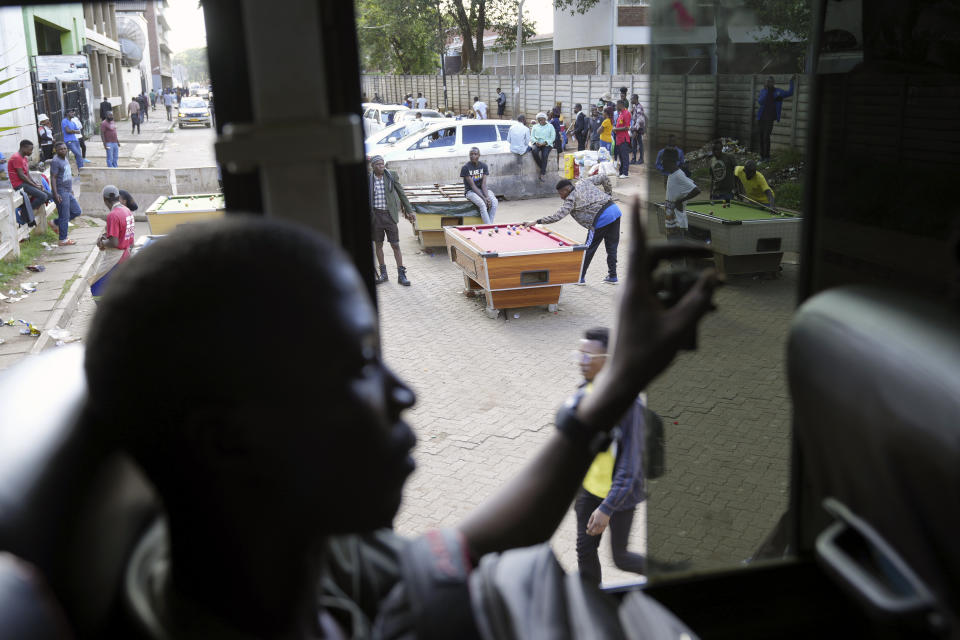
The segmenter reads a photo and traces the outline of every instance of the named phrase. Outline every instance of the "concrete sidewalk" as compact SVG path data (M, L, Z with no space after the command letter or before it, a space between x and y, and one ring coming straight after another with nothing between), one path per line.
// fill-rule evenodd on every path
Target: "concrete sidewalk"
M118 160L118 168L146 168L158 152L164 140L165 134L171 131L174 123L166 120L165 112L156 111L148 122L141 124L141 134L130 133L131 126L129 120L117 121L118 138L120 145ZM86 139L87 149L86 159L91 162L93 167L106 168L106 151L99 137L99 130L95 134Z
M39 273L27 272L15 278L1 288L0 292L11 298L23 295L22 283L36 283L36 290L17 302L0 299L0 317L5 323L13 318L14 325L3 324L0 328L0 370L8 368L27 356L54 346L57 341L49 334L52 330L65 327L76 308L82 294L89 286L87 279L99 251L96 247L96 240L103 231L104 222L81 215L75 220L68 236L77 244L60 247L55 242L37 258L36 264L44 266L45 270ZM29 323L41 331L40 336L22 335L21 330L28 327L19 320Z

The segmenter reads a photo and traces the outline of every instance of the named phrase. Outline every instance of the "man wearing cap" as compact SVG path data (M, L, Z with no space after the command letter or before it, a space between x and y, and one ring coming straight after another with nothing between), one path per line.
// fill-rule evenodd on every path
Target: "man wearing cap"
M110 210L107 216L106 231L97 239L97 246L101 251L96 267L92 270L91 285L91 294L96 299L103 295L104 289L109 279L120 265L130 257L130 247L134 244L135 232L135 221L132 212L120 202L120 191L115 185L106 185L101 192L104 203Z
M49 118L46 114L39 114L38 119L39 124L38 129L39 142L41 150L41 160L47 161L53 157L54 135Z
M489 176L489 167L484 163L479 161L480 152L478 147L472 147L469 152L469 162L465 163L461 169L460 176L463 180L465 189L465 197L478 208L484 224L493 224L497 210L498 201L494 194L487 186L487 176Z
M383 248L384 235L392 247L398 270L398 283L404 286L410 285L402 259L399 243L398 223L400 212L413 225L415 221L411 205L395 173L386 171L383 157L378 155L371 158L370 162L372 170L368 177L368 192L371 205L371 221L376 255L379 267L379 275L375 278L376 285L389 281Z
M63 140L66 144L68 148L74 155L76 162L78 175L84 164L83 155L77 138L77 134L81 133L80 129L73 123L72 119L75 113L73 109L68 109L61 123L61 127L63 134Z
M547 116L545 112L541 112L537 114L537 123L532 128L531 134L532 140L531 144L532 150L532 156L540 171L539 178L541 181L546 173L547 161L556 136L556 130L547 120Z
M767 205L772 211L775 206L774 193L768 184L763 174L758 171L755 160L749 160L742 166L738 166L734 168L734 175L740 180L747 198L761 204Z

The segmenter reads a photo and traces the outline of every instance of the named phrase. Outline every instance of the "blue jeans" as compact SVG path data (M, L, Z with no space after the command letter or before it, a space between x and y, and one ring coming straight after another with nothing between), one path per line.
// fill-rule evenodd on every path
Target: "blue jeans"
M66 141L65 143L69 150L73 153L76 160L78 171L84 166L82 153L78 140L73 140L71 141Z
M601 243L605 245L607 255L608 277L615 278L617 274L617 252L620 239L621 215L612 222L600 228L590 230L585 241L588 247L585 253L580 280L583 281L591 262ZM615 207L619 210L616 204L611 204L610 207Z
M59 238L60 243L68 239L68 225L69 221L81 215L82 211L77 201L72 192L58 192L61 197L61 201L58 205L58 216Z
M106 151L106 163L108 168L117 168L118 166L119 143L115 142L104 143Z
M599 143L599 147L609 150L607 151L612 153L612 143L610 142L606 142L601 140Z

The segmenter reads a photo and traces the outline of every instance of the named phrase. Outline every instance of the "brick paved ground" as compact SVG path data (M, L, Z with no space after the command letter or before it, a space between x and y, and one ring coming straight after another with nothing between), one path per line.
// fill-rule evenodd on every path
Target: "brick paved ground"
M413 534L434 526L451 526L510 479L552 431L553 411L578 383L577 369L568 356L585 328L611 323L618 287L599 283L605 273L604 250L598 252L584 287L565 287L556 315L541 308L519 309L500 321L487 318L479 301L462 296L462 276L442 251L420 252L408 224L401 224L401 242L413 287L398 287L392 256L387 257L391 281L378 287L385 358L416 390L419 401L407 416L420 438L415 455L419 468L407 485L404 503L396 523L400 532ZM787 264L780 280L733 278L717 295L720 310L702 324L699 351L682 355L649 391L650 405L666 417L668 475L652 483L649 504L650 549L653 555L664 560L691 560L694 569L736 564L752 552L786 506L789 438L788 406L783 370L785 338L796 286L796 266ZM558 198L501 203L498 223L534 219L556 210ZM572 509L552 541L565 567L576 568ZM606 582L620 582L634 577L613 569L606 540L600 547ZM631 548L644 551L647 539L645 509L641 507L631 539ZM68 328L76 334L84 333L94 308L87 297ZM554 228L576 239L585 236L577 224L567 219ZM630 224L623 225L624 238L629 238Z
M462 276L441 250L431 255L419 251L408 225L402 228L401 242L413 287L398 287L390 257L391 283L378 287L385 358L417 390L419 401L409 417L420 438L416 456L419 467L409 484L396 527L405 534L457 523L470 509L505 484L551 432L553 411L578 383L577 371L568 356L585 328L611 323L618 288L598 282L605 275L603 249L597 254L585 287L565 287L556 315L538 307L511 311L506 321L486 318L479 301L461 296ZM649 390L651 406L666 416L668 428L668 475L652 484L649 511L652 555L665 560L690 560L694 569L734 564L749 556L786 505L789 438L788 407L783 372L785 334L794 303L796 266L786 265L782 279L734 278L718 295L719 310L702 327L699 351L683 355ZM558 199L502 203L497 222L512 222L541 216L556 209ZM572 510L552 541L565 567L576 567ZM643 517L637 517L630 546L643 550L647 538ZM629 579L629 575L611 569L606 541L601 548L607 582ZM556 229L578 239L585 234L573 221L562 221Z

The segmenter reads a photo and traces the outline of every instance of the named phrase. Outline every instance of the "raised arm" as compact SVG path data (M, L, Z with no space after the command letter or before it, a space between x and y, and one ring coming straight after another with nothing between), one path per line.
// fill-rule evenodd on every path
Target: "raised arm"
M714 270L703 272L692 289L671 309L662 309L652 283L651 273L661 260L685 256L709 256L709 250L692 243L673 243L647 248L641 224L639 201L635 201L632 212L632 237L627 280L620 304L610 360L594 381L593 391L585 396L574 411L576 429L565 433L554 433L536 456L498 493L468 516L459 528L466 538L474 558L493 552L540 543L549 539L565 515L572 499L595 453L589 444L593 437L609 430L627 410L638 394L671 362L685 336L712 307L712 295L717 279Z

